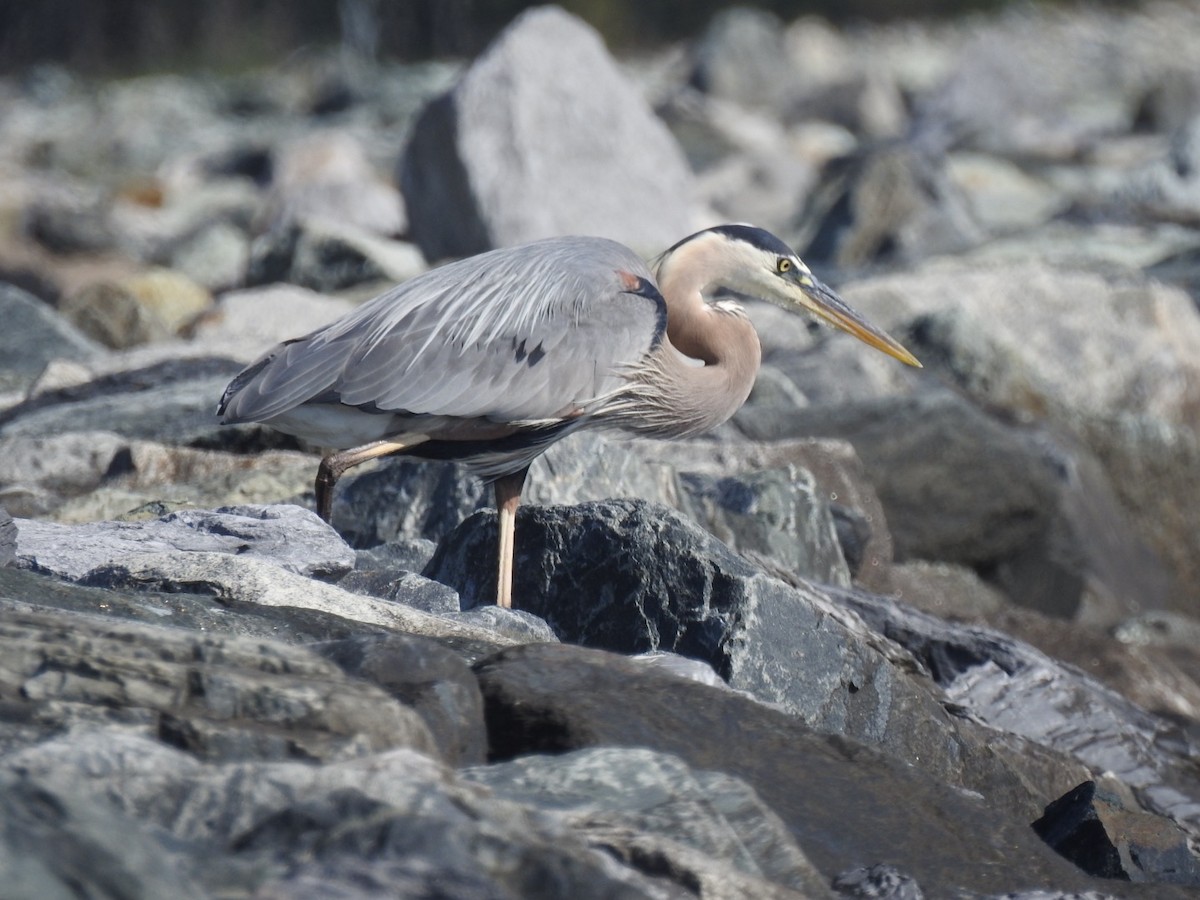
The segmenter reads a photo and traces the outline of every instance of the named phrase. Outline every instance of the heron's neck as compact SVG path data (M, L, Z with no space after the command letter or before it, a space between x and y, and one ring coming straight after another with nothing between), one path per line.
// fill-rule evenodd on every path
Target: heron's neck
M703 265L669 265L659 270L659 287L666 301L668 313L667 334L669 345L687 357L703 362L703 367L681 361L668 362L683 389L677 400L689 409L679 411L695 420L689 432L706 430L727 420L744 402L753 386L761 361L761 348L758 336L743 310L734 303L709 304L704 297L721 283L721 273Z

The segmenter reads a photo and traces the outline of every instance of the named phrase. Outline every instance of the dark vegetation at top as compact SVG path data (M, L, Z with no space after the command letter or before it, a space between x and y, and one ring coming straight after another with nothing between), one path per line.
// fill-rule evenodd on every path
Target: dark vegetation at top
M523 9L537 4L524 0L208 0L202 4L189 0L0 0L0 73L12 73L41 62L56 62L89 74L126 75L150 71L204 69L233 70L275 61L300 49L340 43L363 56L410 61L474 54ZM596 26L614 49L632 49L696 35L718 10L735 4L722 0L561 0L560 5ZM809 13L838 23L949 15L1002 8L1014 0L759 0L750 4L771 10L787 21ZM1136 6L1135 0L1110 0L1109 6Z

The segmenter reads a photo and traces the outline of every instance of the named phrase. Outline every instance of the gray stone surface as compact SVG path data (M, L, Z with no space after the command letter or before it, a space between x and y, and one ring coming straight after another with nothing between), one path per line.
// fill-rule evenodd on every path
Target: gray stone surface
M1003 891L1017 868L1028 881L1079 890L1090 883L1079 871L1034 839L1027 823L973 794L950 790L941 782L927 781L922 771L849 741L818 735L798 720L729 692L657 672L648 672L612 654L559 645L539 645L508 650L478 665L494 755L502 759L532 752L561 752L616 743L675 754L697 770L717 769L743 779L765 799L793 833L801 849L823 873L839 873L865 859L888 859L912 876L933 896L964 889L982 893ZM771 746L774 763L762 768L755 760L756 750ZM952 861L962 852L973 861L965 868ZM881 807L870 800L881 795L891 798Z
M464 779L490 788L498 797L549 810L554 815L597 837L612 839L623 832L655 836L686 847L704 859L728 861L743 883L764 878L756 888L771 896L774 886L782 886L815 898L831 896L825 880L806 858L783 823L753 789L740 779L717 772L695 772L677 757L638 748L599 747L553 757L531 756L491 766L464 770ZM699 878L705 893L718 889L702 873ZM722 874L738 887L743 886L727 872Z
M450 93L432 102L418 119L400 167L400 183L408 206L412 237L431 261L560 234L596 234L620 240L648 254L662 251L693 229L693 186L691 174L677 144L634 86L619 72L594 30L557 7L533 9L517 19L475 62Z
M1086 451L1036 429L1015 427L987 414L951 392L931 390L911 397L791 411L744 409L734 419L743 432L758 440L819 435L850 440L876 485L894 536L897 558L934 560L966 564L987 571L1015 602L1065 618L1081 615L1114 621L1125 613L1164 604L1171 585L1160 561L1128 523L1105 476ZM1096 595L1088 595L1088 578L1101 587Z
M19 521L18 556L22 566L76 580L95 569L115 563L127 563L140 556L189 552L226 553L245 559L265 560L297 574L333 579L346 573L354 566L354 551L325 523L312 512L292 505L226 507L215 511L182 510L152 521L91 523L72 526L34 520Z
M564 641L626 653L666 650L709 663L729 684L802 719L812 727L883 745L899 756L950 770L960 765L952 725L928 689L894 665L887 652L854 618L845 616L814 586L791 587L768 577L691 522L666 507L628 500L526 510L518 514L514 605L544 618ZM478 513L444 541L425 574L456 587L465 605L491 603L494 595L494 514ZM921 730L911 727L914 715L927 721Z
M27 388L51 360L61 358L84 361L107 352L103 347L86 337L55 312L50 306L15 286L4 284L0 286L0 315L7 324L0 338L0 387L6 390Z

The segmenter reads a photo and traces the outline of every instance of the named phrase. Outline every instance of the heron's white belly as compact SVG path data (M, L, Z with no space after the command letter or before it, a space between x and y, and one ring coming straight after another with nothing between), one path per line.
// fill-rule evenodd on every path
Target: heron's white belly
M389 414L371 414L351 407L334 404L314 404L297 407L264 422L282 432L294 435L323 448L344 449L360 446L394 434L396 430L396 417Z

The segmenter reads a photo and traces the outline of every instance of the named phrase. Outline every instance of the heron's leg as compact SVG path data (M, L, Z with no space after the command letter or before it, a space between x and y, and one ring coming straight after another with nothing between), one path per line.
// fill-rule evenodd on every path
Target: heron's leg
M329 454L321 460L315 482L316 504L317 514L326 522L330 522L332 507L332 492L337 480L349 469L364 462L384 456L399 453L429 439L425 434L404 435L402 439L380 440L354 448Z
M518 472L500 477L494 483L494 487L498 516L499 538L498 553L497 607L511 608L514 559L515 551L515 518L528 466Z

